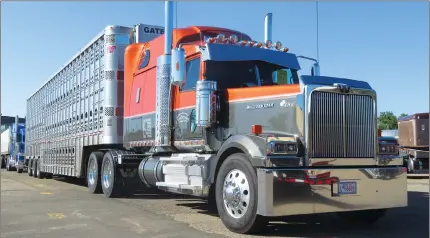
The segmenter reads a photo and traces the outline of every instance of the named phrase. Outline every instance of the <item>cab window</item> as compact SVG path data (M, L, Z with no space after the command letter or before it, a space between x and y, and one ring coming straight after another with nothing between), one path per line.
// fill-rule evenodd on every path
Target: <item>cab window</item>
M278 85L293 84L298 83L295 81L297 81L295 76L292 72L291 69L287 68L288 69L282 69L272 72L272 75L273 83Z
M145 67L149 64L150 56L150 51L151 50L147 49L144 54L144 56L143 56L139 65L139 69L143 69Z
M199 79L200 71L200 58L196 58L191 60L186 63L186 79L185 83L182 88L181 86L181 91L186 91L195 90L196 84Z

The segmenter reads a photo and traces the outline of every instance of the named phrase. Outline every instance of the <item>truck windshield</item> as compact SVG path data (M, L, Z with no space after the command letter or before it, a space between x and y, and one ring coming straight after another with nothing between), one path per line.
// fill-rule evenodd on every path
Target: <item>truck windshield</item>
M206 64L206 71L205 75L207 79L217 81L218 89L237 88L244 87L267 86L273 85L296 84L299 82L296 70L261 61L230 61L226 62L218 61L208 61Z

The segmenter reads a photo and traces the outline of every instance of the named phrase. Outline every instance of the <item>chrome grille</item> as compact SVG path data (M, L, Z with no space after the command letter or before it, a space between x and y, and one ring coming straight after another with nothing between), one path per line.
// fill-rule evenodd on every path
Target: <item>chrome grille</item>
M375 150L374 146L376 137L376 132L374 126L374 102L371 96L364 95L342 94L316 91L311 94L309 122L309 136L310 148L309 154L311 158L371 158L375 156Z

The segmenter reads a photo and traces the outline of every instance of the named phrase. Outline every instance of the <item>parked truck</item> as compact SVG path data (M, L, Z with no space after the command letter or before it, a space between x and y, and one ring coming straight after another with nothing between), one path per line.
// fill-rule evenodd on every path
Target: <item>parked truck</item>
M21 123L18 123L19 118L20 117L16 116L15 123L10 126L4 130L1 134L1 158L2 168L6 168L7 171L16 171L21 174L24 168L25 144L25 124Z
M409 173L422 174L429 174L429 112L425 113L414 113L416 114L400 117L398 120L398 137L399 151L400 155L404 157L406 166Z
M318 60L293 54L279 42L272 43L271 14L266 15L264 42L254 41L245 33L225 28L200 26L172 29L172 2L167 1L165 28L140 24L132 28L120 26L109 26L74 57L27 100L28 139L27 154L30 164L29 174L39 178L55 175L71 176L86 179L90 193L102 193L108 198L131 195L135 189L150 188L205 198L215 203L221 219L227 228L238 233L250 233L260 231L272 217L291 215L335 212L346 220L373 222L382 217L387 209L407 206L406 171L399 156L387 155L379 150L376 122L376 93L368 83L349 79L320 76ZM311 75L300 75L299 58L314 60Z

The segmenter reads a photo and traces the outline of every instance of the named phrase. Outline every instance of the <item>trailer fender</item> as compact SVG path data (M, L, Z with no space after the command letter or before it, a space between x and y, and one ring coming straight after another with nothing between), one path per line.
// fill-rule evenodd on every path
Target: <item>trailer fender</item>
M218 151L216 157L210 161L210 168L216 168L214 169L210 169L209 181L211 184L215 182L217 173L223 161L231 154L243 152L247 157L250 161L254 167L264 166L264 161L265 157L263 149L264 147L265 139L261 137L256 136L242 135L233 135L226 140Z

